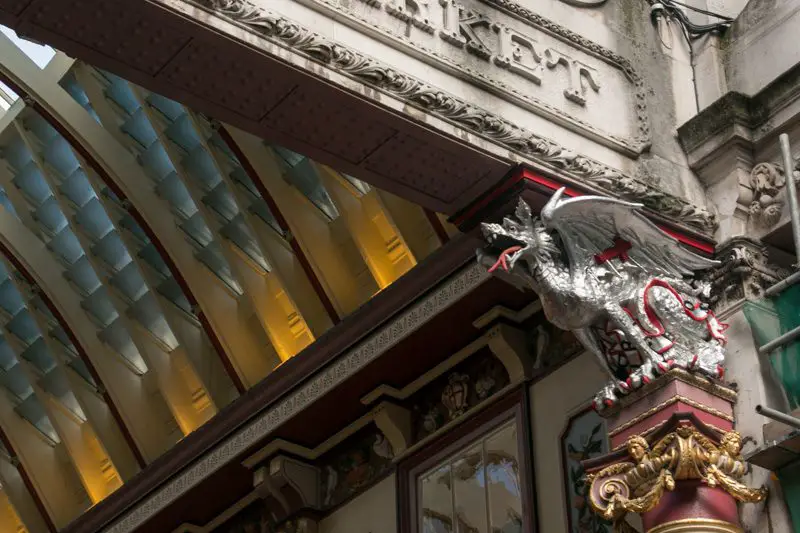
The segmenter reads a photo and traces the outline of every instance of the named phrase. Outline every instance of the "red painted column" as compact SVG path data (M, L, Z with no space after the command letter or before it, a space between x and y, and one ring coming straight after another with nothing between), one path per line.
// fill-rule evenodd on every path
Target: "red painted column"
M618 531L625 531L627 513L640 514L645 533L742 533L736 502L757 502L766 496L766 490L748 488L739 481L746 469L740 454L742 437L734 430L733 407L736 401L736 391L724 384L675 369L626 397L617 405L601 413L606 418L612 452L604 456L584 463L590 487L590 502L594 511L615 524Z

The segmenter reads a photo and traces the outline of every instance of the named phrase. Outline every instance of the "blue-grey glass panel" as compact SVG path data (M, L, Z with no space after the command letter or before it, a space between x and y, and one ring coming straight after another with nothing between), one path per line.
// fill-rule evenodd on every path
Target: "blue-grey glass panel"
M20 365L15 361L15 365L0 373L0 384L20 400L24 401L33 394L33 389L26 377L24 372ZM7 342L3 339L2 343L7 346Z
M15 355L12 349L8 343L4 339L0 338L0 370L7 371L13 367L17 364L17 360Z
M182 106L178 103L165 97L154 93L150 93L145 100L149 103L171 121L173 121L185 113L185 111Z
M222 180L215 163L209 153L201 146L199 146L186 156L182 161L183 165L190 177L202 184L204 190L210 190L217 186Z
M11 213L14 217L19 218L19 217L5 190L0 187L0 203L7 211Z
M257 244L247 228L244 224L241 216L238 217L221 228L221 234L232 242L250 257L253 261L266 271L270 271L270 265L262 254Z
M105 209L97 198L94 198L86 203L80 211L75 216L75 221L80 225L84 232L90 236L95 242L101 239L108 233L114 231L113 225L106 213Z
M166 136L185 151L190 153L201 145L201 140L188 115L184 114L179 117L165 129Z
M234 278L227 263L224 258L217 242L215 242L196 253L197 258L203 263L216 275L233 290L242 295L242 290L238 283Z
M118 227L122 230L126 230L137 239L144 244L149 243L149 238L146 233L131 215L125 213L118 221Z
M157 186L156 190L159 195L165 199L186 218L190 217L197 212L197 208L185 186L176 173L173 172L165 177Z
M187 313L192 314L191 306L189 301L179 284L173 277L169 277L162 282L156 289L156 290L168 300Z
M121 125L121 130L137 141L143 148L147 148L157 141L157 135L149 121L143 109L138 109Z
M49 198L52 194L49 186L42 175L40 170L31 159L24 167L19 168L13 180L14 184L22 190L30 201L37 205L41 204Z
M40 337L25 348L20 355L35 366L41 373L46 374L50 372L56 367L56 363L52 355L47 348L46 343L43 337Z
M219 183L214 189L209 191L203 198L204 203L214 210L221 217L229 221L235 218L239 214L239 210L234 198L223 183Z
M201 247L207 246L212 243L213 235L198 211L192 216L179 225L190 237L195 240L197 245Z
M85 173L80 168L76 168L72 173L65 177L61 182L59 186L61 193L77 206L81 207L96 196L92 187Z
M84 362L80 359L72 359L68 364L77 374L93 387L98 387L87 367Z
M39 139L45 145L58 136L57 132L49 123L36 113L31 113L24 119L23 123L25 128Z
M48 242L49 246L70 265L79 259L84 255L80 243L77 238L69 228L65 227Z
M101 286L100 280L85 255L83 255L72 263L66 271L66 276L86 294L91 294L98 290Z
M339 214L333 202L323 184L312 162L305 157L303 160L294 165L287 175L288 180L301 192L321 211L330 219L333 220L337 218Z
M175 169L171 161L162 144L160 142L151 144L147 149L138 156L139 161L154 181L159 182L164 179L167 175L174 173Z
M368 193L371 189L368 184L351 176L347 174L341 174L359 193L363 195Z
M3 156L14 169L19 170L31 163L32 159L32 155L20 137L16 136L3 147Z
M81 306L99 322L104 328L116 320L119 316L116 310L108 296L105 289L101 287L82 300Z
M35 395L31 395L15 407L15 411L23 418L29 422L52 442L55 443L61 442L45 412L43 407Z
M33 214L35 219L51 234L58 234L67 229L68 222L60 208L56 199L51 196L35 210Z
M78 82L73 72L70 72L63 77L60 84L78 104L84 107L89 104L89 100L84 90Z
M111 284L115 287L129 299L133 301L137 300L147 293L148 289L135 263L131 262L115 274L111 280Z
M7 329L10 332L20 340L27 345L29 345L36 341L40 336L39 330L27 309L23 309L12 318L7 324Z
M92 252L115 271L119 271L131 263L131 258L127 249L116 231L109 231L104 237L92 246Z
M114 102L124 111L129 115L133 113L141 107L130 87L125 81L110 73L103 71L102 74L110 81L110 85L106 88L105 93L107 97Z
M58 135L48 142L43 152L43 157L44 161L56 169L61 176L68 176L80 167L79 161L77 159L68 142L62 136Z
M0 285L0 307L1 307L12 316L17 314L25 305L20 294L9 279L6 277Z

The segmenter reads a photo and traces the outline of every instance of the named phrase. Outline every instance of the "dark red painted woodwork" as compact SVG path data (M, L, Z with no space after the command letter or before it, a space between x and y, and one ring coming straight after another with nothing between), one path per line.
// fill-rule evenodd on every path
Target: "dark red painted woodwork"
M521 164L514 169L492 190L477 199L469 206L453 217L453 223L460 226L474 221L470 220L480 216L487 209L489 205L521 182L537 186L546 191L555 191L565 186L565 195L571 197L583 196L585 192L569 186L555 179L541 175ZM715 250L715 244L709 239L691 235L655 220L656 225L664 232L686 245L707 254L713 254Z
M665 492L656 508L649 512L642 515L644 530L648 531L658 525L673 521L697 518L719 520L735 525L739 524L737 505L733 497L722 489L709 487L698 480L677 480L675 490Z

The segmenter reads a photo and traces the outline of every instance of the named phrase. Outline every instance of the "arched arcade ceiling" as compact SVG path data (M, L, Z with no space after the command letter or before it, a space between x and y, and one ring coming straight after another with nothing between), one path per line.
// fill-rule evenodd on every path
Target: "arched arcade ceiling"
M5 35L0 35L0 79L19 97L0 117L0 443L0 493L15 511L1 520L19 519L31 531L58 530L113 492L220 410L438 249L454 231L440 216L283 147L272 145L114 75L59 54L42 70Z

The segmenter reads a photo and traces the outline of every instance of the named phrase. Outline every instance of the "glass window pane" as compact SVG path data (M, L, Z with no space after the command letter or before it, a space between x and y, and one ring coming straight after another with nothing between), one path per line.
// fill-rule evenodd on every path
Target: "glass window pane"
M522 512L517 439L517 429L515 425L510 425L497 432L486 441L486 473L489 496L489 508L492 533L522 533Z
M488 519L486 507L486 481L484 473L483 444L479 443L461 453L455 460L452 467L455 493L455 505L457 520L457 533L488 533Z
M453 504L451 472L449 465L444 465L422 476L419 481L421 533L454 533L452 516Z
M514 422L509 422L466 448L442 460L439 465L417 478L417 482L420 512L417 518L419 526L418 533L523 533L522 502L517 427Z

